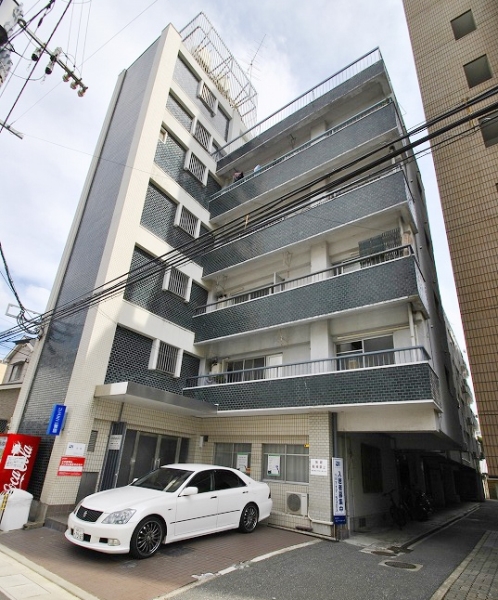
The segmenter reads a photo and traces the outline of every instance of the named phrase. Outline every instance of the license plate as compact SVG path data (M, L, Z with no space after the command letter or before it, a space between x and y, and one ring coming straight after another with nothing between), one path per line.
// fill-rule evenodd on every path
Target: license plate
M73 536L76 540L81 541L85 540L84 539L84 533L83 529L78 528L74 528L73 531Z

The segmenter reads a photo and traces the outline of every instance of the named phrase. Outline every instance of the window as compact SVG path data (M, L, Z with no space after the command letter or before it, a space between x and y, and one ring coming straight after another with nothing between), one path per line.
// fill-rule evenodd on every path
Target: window
M241 487L246 487L246 485L238 475L230 471L220 469L216 469L214 474L215 480L215 491L224 490Z
M362 268L381 263L401 256L400 250L386 253L386 250L398 248L401 246L401 231L397 228L385 232L379 235L359 242L359 256L377 255L360 262Z
M237 469L247 474L250 474L251 458L251 444L245 443L215 443L215 456L214 461L217 465L229 467Z
M13 364L11 370L9 378L9 382L11 382L20 381L22 377L22 373L24 364L26 364L22 361Z
M284 482L305 483L309 483L309 448L305 445L263 444L263 478Z
M342 342L336 344L337 365L337 370L344 370L373 367L395 364L394 352L387 351L394 348L392 335L378 337ZM376 354L367 354L374 352Z
M165 143L168 137L168 133L166 129L163 126L160 130L159 136L159 140L163 143Z
M149 369L155 370L170 374L179 377L181 367L182 351L178 348L157 339L153 341L151 354L149 362Z
M217 109L218 102L215 95L211 91L205 84L202 80L199 85L198 94L199 97L203 102L210 110L214 114L216 113Z
M188 483L188 487L198 487L198 494L209 492L214 490L214 483L213 479L214 471L212 470L197 473Z
M193 237L197 237L200 223L200 220L183 206L179 203L175 217L175 224L186 232Z
M490 113L481 119L479 119L479 123L485 146L488 147L492 146L498 143L498 111Z
M189 276L174 267L169 267L166 272L163 283L163 289L169 291L178 296L186 300L189 299L191 287L191 280Z
M87 451L89 452L93 452L95 451L98 434L98 430L92 430L91 433L88 444Z
M265 378L264 377L265 357L257 357L253 358L249 358L232 361L227 361L226 370L228 372L227 379L228 383L256 380Z
M209 150L211 145L211 136L206 128L197 120L195 126L194 135L195 139L207 150Z
M383 491L382 478L381 450L377 447L365 444L361 444L361 455L362 477L363 493L379 493Z
M463 67L465 72L469 88L472 88L485 81L491 79L492 76L487 57L488 56L484 55L468 63Z
M471 10L469 10L451 21L451 25L452 27L455 40L459 39L470 33L476 29L476 27Z
M190 151L186 152L185 165L185 169L191 173L198 180L205 185L205 179L207 179L207 170L206 166L202 163L198 157Z

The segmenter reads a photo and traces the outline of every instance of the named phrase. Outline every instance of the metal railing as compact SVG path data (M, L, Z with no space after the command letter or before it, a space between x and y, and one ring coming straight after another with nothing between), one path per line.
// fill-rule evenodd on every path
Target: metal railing
M213 154L216 161L232 151L235 146L239 146L247 141L256 137L265 131L338 86L382 59L379 48L375 48L326 79L270 115L246 131Z
M197 316L243 303L270 295L275 294L318 282L353 271L413 255L414 253L411 245L404 245L381 252L348 260L334 265L328 269L316 272L306 276L288 280L271 285L247 291L233 296L220 298L217 302L196 307L194 316Z
M388 98L376 104L333 127L320 135L286 153L267 164L260 167L257 171L247 174L241 179L234 182L223 188L211 196L210 201L215 200L226 193L250 180L260 176L265 172L279 164L290 159L296 155L306 150L312 146L358 122L388 105L392 103L392 99Z
M410 347L363 353L350 354L318 360L284 364L280 365L222 372L218 373L207 373L199 376L187 378L186 383L187 388L203 386L229 384L272 379L299 377L306 375L315 375L363 369L383 367L404 364L426 362L430 360L430 356L423 346Z

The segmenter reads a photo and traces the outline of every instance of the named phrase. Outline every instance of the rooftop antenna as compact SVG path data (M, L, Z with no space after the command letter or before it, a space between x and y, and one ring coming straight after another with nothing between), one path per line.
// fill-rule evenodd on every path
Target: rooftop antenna
M247 75L250 81L252 81L252 73L254 65L254 63L259 52L264 42L266 35L265 33L252 59L247 70Z

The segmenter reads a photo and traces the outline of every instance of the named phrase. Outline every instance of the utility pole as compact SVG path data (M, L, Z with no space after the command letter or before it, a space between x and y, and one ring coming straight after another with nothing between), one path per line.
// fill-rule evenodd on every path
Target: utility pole
M62 68L64 73L62 78L64 82L70 82L71 89L76 90L79 97L83 97L88 88L81 79L60 57L63 53L62 47L58 47L52 50L28 28L27 24L23 17L22 6L15 0L0 0L0 88L6 80L12 65L11 53L13 49L10 40L13 34L19 29L38 45L30 57L36 64L46 55L49 60L45 67L45 75L51 75L56 65ZM0 130L4 128L21 138L22 134L0 119Z

